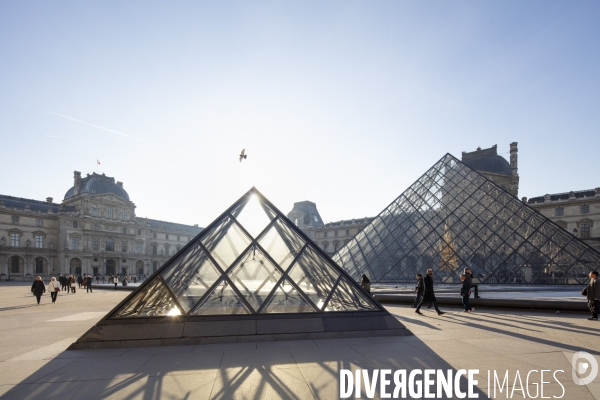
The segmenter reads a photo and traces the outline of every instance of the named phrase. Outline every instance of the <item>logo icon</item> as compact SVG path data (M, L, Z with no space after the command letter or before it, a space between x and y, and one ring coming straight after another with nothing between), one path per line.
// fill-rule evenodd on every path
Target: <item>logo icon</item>
M590 354L586 352L574 352L571 362L572 366L572 377L575 384L580 385L586 385L592 382L596 377L598 373L598 363L594 357ZM589 371L589 375L586 377L579 377L587 373Z

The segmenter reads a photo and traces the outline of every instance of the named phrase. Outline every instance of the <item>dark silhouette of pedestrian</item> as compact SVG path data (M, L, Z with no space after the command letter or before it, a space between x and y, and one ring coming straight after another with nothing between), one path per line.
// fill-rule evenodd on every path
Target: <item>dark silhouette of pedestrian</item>
M370 285L371 281L369 279L366 274L362 274L361 285L362 288L369 293L370 293Z
M90 276L89 275L86 279L86 293L92 293L92 277Z
M436 298L434 293L433 282L433 270L428 268L425 278L423 279L424 285L424 293L422 298L415 311L415 313L422 315L420 309L424 302L432 302L438 315L442 315L446 313L441 311L438 307Z
M467 279L470 286L474 291L474 297L475 299L479 299L480 297L478 293L478 284L473 283L472 281L474 277L473 274L472 270L468 267L467 266L464 270L464 274L466 275L466 279Z
M464 311L465 312L471 312L475 309L469 305L469 300L471 292L471 287L470 282L467 277L467 274L461 274L460 278L462 282L460 293L462 300Z
M119 281L117 276L114 276L113 278L113 282L115 287L115 291L117 290L118 282Z
M591 271L589 274L590 282L584 290L582 294L586 295L588 302L588 306L592 315L588 320L598 320L598 315L600 311L600 280L598 280L598 273L595 271Z
M424 285L422 277L422 273L421 275L420 273L416 275L417 281L415 288L416 295L415 300L412 306L412 308L416 308L420 302L423 295L424 289Z
M31 287L31 291L37 299L37 303L39 306L41 298L42 294L46 291L45 286L40 276L37 276Z

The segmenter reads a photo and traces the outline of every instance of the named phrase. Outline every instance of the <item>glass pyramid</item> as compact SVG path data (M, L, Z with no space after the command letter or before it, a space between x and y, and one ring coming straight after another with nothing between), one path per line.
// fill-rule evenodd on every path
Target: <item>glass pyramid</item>
M263 196L254 187L175 255L110 314L109 319L178 315L197 316L307 313L357 311L382 311L383 309L338 266Z
M599 253L551 221L448 153L396 199L368 225L334 255L333 260L347 271L354 279L359 280L361 274L366 273L373 282L414 282L416 273L424 273L430 267L439 281L447 283L458 283L465 266L473 270L475 282L505 284L581 284L586 282L589 271L598 269L600 265Z

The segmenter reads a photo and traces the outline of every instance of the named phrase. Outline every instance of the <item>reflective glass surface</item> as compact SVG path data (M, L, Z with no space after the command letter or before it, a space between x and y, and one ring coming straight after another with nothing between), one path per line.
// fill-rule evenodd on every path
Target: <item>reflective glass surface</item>
M234 268L228 274L230 279L253 309L256 313L279 280L282 274L264 255L256 246L252 246Z
M335 289L324 310L325 311L372 311L377 308L364 296L364 294L357 289L343 276Z
M600 268L600 254L578 239L452 156L447 154L403 193L385 210L334 255L333 259L347 271L355 280L360 281L360 275L366 273L373 282L414 282L416 273L425 273L426 268L433 268L437 280L447 283L460 283L460 275L466 267L472 268L476 283L526 284L581 284L587 282L587 272Z
M161 274L163 278L171 290L177 297L179 302L186 312L190 311L193 307L213 285L220 278L221 274L211 261L205 252L197 245L184 254L165 270Z
M299 313L314 312L316 311L298 292L290 283L284 280L276 290L262 312L265 313Z
M231 217L227 217L201 241L208 250L213 258L217 261L222 269L225 270L237 259L248 246L251 241L234 221Z
M251 313L250 312L243 303L227 281L223 280L217 286L205 299L198 307L191 312L192 315L222 315L245 314Z
M339 272L335 271L317 252L308 247L300 256L289 272L289 276L294 282L308 297L319 309L322 309L325 301L329 295L336 281L339 276Z
M118 310L113 318L171 315L214 315L300 313L323 311L324 305L343 271L317 248L315 244L306 240L298 229L262 197L249 192L204 231L189 245L180 250L159 272L149 283L145 283L131 295L131 300ZM359 310L369 306L374 310L380 310L370 298L360 291L356 283L348 281L339 287L327 311ZM382 225L378 230L388 229Z
M142 317L162 316L171 315L178 315L182 313L176 305L171 295L159 277L155 277L152 282L148 284L140 291L134 295L132 299L118 310L112 318Z
M279 218L270 229L260 238L258 242L262 248L266 251L283 270L286 270L304 245L305 241L291 229Z

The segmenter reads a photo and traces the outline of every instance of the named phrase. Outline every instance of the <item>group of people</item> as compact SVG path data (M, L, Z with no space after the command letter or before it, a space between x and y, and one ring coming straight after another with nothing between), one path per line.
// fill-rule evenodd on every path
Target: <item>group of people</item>
M63 291L67 293L76 293L77 286L86 288L86 293L92 293L92 284L93 280L92 276L78 276L77 278L73 275L64 276L61 274L58 278L52 277L48 285L48 291L50 291L52 303L56 303L58 292ZM47 291L46 286L40 276L37 276L32 285L31 290L37 300L37 304L40 304L41 296Z
M428 308L434 307L438 315L446 314L439 309L435 295L433 285L433 269L429 268L426 272L424 279L420 273L416 275L417 281L415 287L416 297L412 307L416 308L415 313L423 315L420 310L424 303L428 303ZM473 283L473 271L469 268L465 268L463 273L460 276L461 281L460 296L462 297L463 311L469 313L475 310L469 303L470 296L473 288L475 298L480 298L478 291L478 284Z

